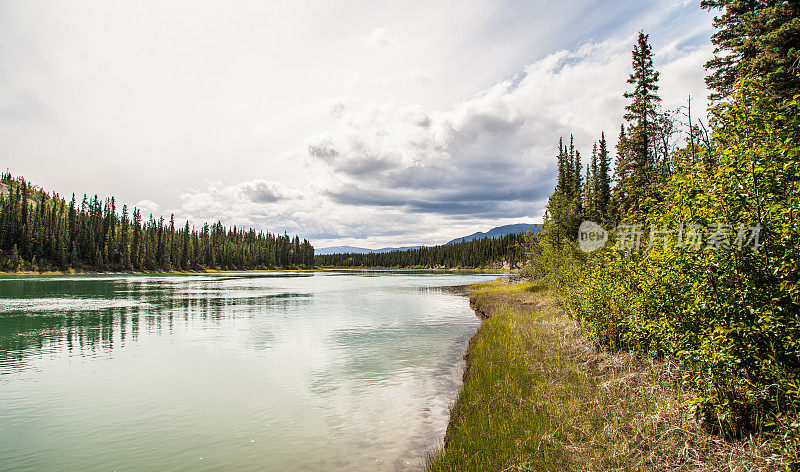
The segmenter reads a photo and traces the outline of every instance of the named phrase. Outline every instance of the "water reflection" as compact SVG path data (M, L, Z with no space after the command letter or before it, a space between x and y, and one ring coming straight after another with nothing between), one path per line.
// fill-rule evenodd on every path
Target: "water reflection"
M479 323L459 291L447 287L490 279L496 276L347 271L318 273L208 274L177 276L0 277L0 420L0 470L253 470L413 470L423 462L427 450L441 440L461 373L461 359L468 339Z
M154 336L163 332L171 335L177 326L184 329L197 320L218 325L222 319L239 316L253 317L254 307L284 310L306 302L313 294L281 292L263 284L264 277L251 275L231 276L75 276L0 278L0 375L26 367L26 358L56 352L82 356L97 356L106 351L124 347L126 342L137 341L141 331ZM255 347L264 348L269 347L269 333L253 340ZM303 274L281 274L280 277L309 277Z

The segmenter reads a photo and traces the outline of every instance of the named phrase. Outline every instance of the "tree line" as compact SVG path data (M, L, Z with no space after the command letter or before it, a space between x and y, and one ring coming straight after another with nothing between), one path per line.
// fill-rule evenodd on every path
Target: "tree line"
M316 255L315 258L317 265L325 267L370 268L440 268L446 269L461 268L483 268L500 267L515 268L521 266L525 259L525 234L509 234L498 238L485 238L429 247L381 253Z
M654 69L652 47L649 43L649 35L640 32L632 52L632 71L627 82L633 85L633 90L624 93L624 97L630 100L623 117L626 122L620 128L612 176L611 159L605 134L601 131L599 140L592 144L591 158L583 169L580 151L576 149L572 135L567 147L560 138L557 158L557 181L555 190L548 202L545 218L560 226L558 234L573 234L582 220L586 219L613 225L627 218L640 218L648 214L663 198L663 187L675 171L676 147L675 139L681 124L677 121L678 111L665 111L660 108L661 99L658 93L659 72ZM700 147L705 128L699 121L685 127L690 128L687 146L695 150Z
M585 171L571 139L568 146L558 143L556 187L547 205L543 230L529 241L531 260L525 271L548 282L568 312L577 318L600 347L637 351L641 355L665 358L679 366L692 397L692 409L708 428L732 439L762 434L785 460L787 470L799 470L800 461L800 224L800 6L797 2L771 1L704 0L701 7L716 11L715 55L706 65L709 72L706 80L713 103L707 124L692 116L690 107L666 113L660 106L659 77L648 35L641 31L632 50L630 85L612 174L603 132ZM589 219L609 230L610 242L600 249L586 253L578 245L580 223ZM635 233L642 243L633 245L626 235Z
M306 240L301 241L299 236L280 235L236 227L226 228L219 222L210 225L206 222L199 230L187 222L182 226L176 226L174 214L167 220L150 215L144 220L139 208L129 212L126 204L118 214L114 197L101 200L96 195L90 199L85 194L79 204L73 194L69 204L56 193L49 194L20 177L16 178L6 171L0 178L0 269L7 271L31 270L150 271L224 269L231 270L311 267L314 263L314 247Z

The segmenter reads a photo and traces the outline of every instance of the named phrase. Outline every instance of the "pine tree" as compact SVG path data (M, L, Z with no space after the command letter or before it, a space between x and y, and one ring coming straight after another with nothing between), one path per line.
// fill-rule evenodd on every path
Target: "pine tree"
M607 143L603 132L599 142L598 164L596 180L597 184L596 202L597 211L599 216L602 221L607 221L609 217L611 192L610 161L609 154L607 148Z
M711 71L705 83L714 91L709 98L722 99L730 97L735 83L740 78L758 76L763 77L768 91L788 100L800 92L800 78L796 67L800 59L800 2L780 0L703 0L700 5L706 10L722 10L721 15L714 17L714 25L717 30L712 37L712 42L715 46L715 57L706 63L706 68Z
M558 173L556 189L557 192L564 193L566 189L567 185L567 168L566 157L562 138L559 138L559 143L557 159Z
M559 140L558 164L559 170L558 181L555 191L548 201L546 210L545 219L554 221L558 229L554 234L559 239L566 238L571 239L576 231L583 215L584 204L583 199L584 190L581 176L582 168L580 161L580 154L576 149L574 143L574 137L570 135L570 143L568 147L563 146L563 139Z
M133 241L131 251L133 258L133 267L138 270L142 270L143 238L141 215L140 210L134 207L133 216Z
M582 216L584 212L583 203L583 190L582 167L580 155L579 151L575 150L574 155L574 162L572 167L574 172L573 179L573 200L575 208L575 214L578 216Z
M621 125L618 140L616 147L616 154L614 170L614 180L615 184L613 189L611 202L610 219L615 222L619 222L624 214L628 212L628 204L629 200L627 183L630 172L631 159L628 152L629 148L627 134L624 125Z
M567 175L566 179L567 195L574 198L576 194L575 190L577 182L575 178L576 173L579 172L580 167L576 165L576 150L574 144L574 139L573 135L570 135L570 143L568 153L566 157L567 161L566 171Z
M590 219L594 219L593 212L594 214L593 205L593 176L591 172L591 165L587 162L586 169L586 177L584 181L583 198L583 217Z
M631 101L626 107L625 118L629 125L625 138L618 144L618 168L620 172L617 186L620 187L621 205L625 213L630 212L636 217L646 214L654 199L658 184L659 177L655 164L655 156L653 142L657 129L658 104L661 99L657 94L659 73L653 68L653 54L648 35L640 31L637 43L632 52L632 72L627 82L635 87L623 95Z
M28 243L28 213L29 207L27 183L23 179L20 186L20 191L21 195L19 200L21 201L21 212L19 230L19 237L21 252L21 256L24 258L29 256Z
M628 131L632 138L636 158L635 165L640 166L645 166L651 158L651 145L652 129L655 125L657 109L657 105L661 100L657 94L659 73L654 69L652 48L649 43L649 36L640 31L637 43L632 52L632 71L627 81L634 86L633 91L624 93L624 97L632 100L626 107L625 119L633 125Z
M175 221L174 214L170 214L170 224L169 229L167 232L167 245L166 250L169 258L170 268L180 268L179 259L180 255L174 242L175 236Z
M185 224L182 236L181 251L182 249L181 264L181 269L187 269L191 266L189 260L190 242L189 235L190 231L189 222L188 219Z
M587 164L587 209L586 211L587 217L595 221L601 219L601 212L599 206L600 182L599 177L598 150L596 141L593 145L592 155L590 164Z

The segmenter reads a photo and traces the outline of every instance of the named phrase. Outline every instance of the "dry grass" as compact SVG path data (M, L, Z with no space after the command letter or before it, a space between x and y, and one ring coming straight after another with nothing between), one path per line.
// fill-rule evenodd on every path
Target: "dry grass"
M530 283L510 284L502 281L475 285L470 299L475 308L489 317L470 343L465 383L453 408L444 449L429 460L429 470L523 471L528 470L768 471L782 468L779 459L771 456L768 447L755 438L738 443L724 441L702 429L689 412L686 401L691 395L683 390L679 372L670 364L643 360L630 353L598 352L582 333L579 324L565 315L542 286Z

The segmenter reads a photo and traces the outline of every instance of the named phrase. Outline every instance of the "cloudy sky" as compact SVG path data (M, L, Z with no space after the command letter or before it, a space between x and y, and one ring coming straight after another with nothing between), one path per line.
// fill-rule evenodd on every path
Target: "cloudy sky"
M347 244L369 247L441 243L457 236L507 223L541 221L545 200L553 190L554 155L559 137L572 135L585 157L602 130L615 143L624 107L631 48L640 28L651 34L665 108L681 106L691 94L698 109L706 105L702 65L710 56L711 15L699 8L699 1L658 0L476 1L231 1L70 1L0 0L0 165L62 195L81 194L115 195L120 202L195 223L209 220L307 236L318 247Z

